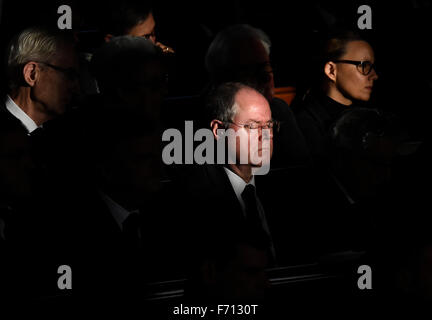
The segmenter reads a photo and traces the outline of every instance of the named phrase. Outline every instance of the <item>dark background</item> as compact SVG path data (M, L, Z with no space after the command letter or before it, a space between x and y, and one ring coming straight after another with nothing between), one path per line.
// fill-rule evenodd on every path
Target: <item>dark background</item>
M403 119L413 138L421 139L429 134L432 85L432 1L417 1L411 0L387 2L381 1L315 1L311 0L291 1L268 0L257 2L238 0L202 1L154 1L154 10L159 41L176 49L175 65L170 78L175 88L171 95L183 96L199 94L207 82L207 76L204 67L204 57L209 44L218 31L231 24L244 23L260 28L268 34L273 43L271 56L274 69L276 87L293 86L297 88L297 95L301 95L313 80L313 63L320 41L331 29L340 28L357 29L358 7L365 4L372 8L372 30L359 31L374 47L379 78L371 102L378 108L396 113ZM81 51L90 51L103 43L98 28L106 6L102 1L74 1L56 0L36 1L0 0L2 7L0 31L1 58L4 62L4 50L12 35L29 26L37 24L56 26L58 17L57 8L63 4L71 5L73 13L73 31L78 33ZM316 287L303 287L301 294L296 287L287 295L308 302L312 291L317 296L316 301L328 295L326 283L321 297ZM5 77L2 64L0 79L4 91ZM280 297L286 297L287 293L281 289ZM357 274L353 268L349 275ZM346 282L341 281L341 286L347 286ZM343 293L335 301L343 298ZM329 296L326 302L335 296ZM286 303L281 303L281 309Z
M432 32L432 1L411 0L387 2L379 1L316 1L312 0L292 1L280 1L270 0L255 2L242 0L196 1L153 1L154 12L157 25L158 40L176 49L175 66L171 73L172 95L179 96L199 94L207 80L204 64L205 53L215 34L226 26L237 23L248 23L265 31L270 37L273 43L271 57L275 72L276 87L295 86L298 94L302 94L313 78L313 59L321 39L333 28L345 28L357 30L358 6L365 4L372 8L372 30L360 31L361 35L368 39L374 48L379 77L372 101L376 107L399 114L405 121L414 137L427 134L431 101L432 75L432 55L430 43ZM56 26L58 17L57 7L65 3L72 7L74 32L78 32L82 51L91 50L101 43L98 27L107 5L101 1L66 1L62 0L34 1L2 0L1 34L1 45L3 49L13 34L27 26L35 24L45 24Z

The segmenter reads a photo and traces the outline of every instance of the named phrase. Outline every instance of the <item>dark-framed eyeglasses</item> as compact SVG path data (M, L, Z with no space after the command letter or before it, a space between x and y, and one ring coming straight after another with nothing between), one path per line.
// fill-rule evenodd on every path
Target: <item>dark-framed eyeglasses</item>
M364 75L369 75L372 70L373 69L374 69L376 73L376 69L375 64L370 61L364 61L346 60L335 60L334 63L344 63L356 65L358 71Z
M78 78L79 76L79 74L75 68L64 68L50 64L51 63L42 62L36 61L51 68L64 74L68 79L72 81Z
M273 120L272 120L265 123L253 122L243 124L234 122L232 121L226 121L226 123L229 123L245 129L249 131L251 130L264 129L269 129L273 131L279 131L279 127L280 125L279 121Z

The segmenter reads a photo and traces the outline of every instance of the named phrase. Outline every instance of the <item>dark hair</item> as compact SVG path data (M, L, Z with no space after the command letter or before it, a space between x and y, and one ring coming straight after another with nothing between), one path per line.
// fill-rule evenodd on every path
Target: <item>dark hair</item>
M152 6L150 1L139 1L127 0L125 1L110 1L108 7L108 11L106 15L106 19L102 23L102 31L106 34L111 34L115 36L123 35L127 33L133 27L147 19L152 12Z
M347 44L353 41L365 41L360 35L352 31L343 31L341 32L336 32L331 34L325 41L322 47L321 52L320 60L323 66L329 61L336 60L342 57L346 52Z
M360 35L352 31L334 31L326 37L322 39L319 46L318 53L313 59L315 67L311 71L311 79L313 79L311 85L313 89L321 88L322 85L327 78L323 70L326 63L330 61L339 60L346 52L347 44L353 41L365 41Z

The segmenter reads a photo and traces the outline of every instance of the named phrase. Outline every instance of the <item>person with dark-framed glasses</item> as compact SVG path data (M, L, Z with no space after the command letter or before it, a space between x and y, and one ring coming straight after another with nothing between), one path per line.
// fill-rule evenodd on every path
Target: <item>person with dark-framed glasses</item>
M375 58L374 51L370 44L355 33L347 31L329 36L320 53L316 82L303 97L302 101L297 100L294 107L296 111L296 118L299 126L303 133L313 158L319 163L329 157L329 128L340 116L346 109L367 104L371 97L375 82L378 78L375 65Z
M362 74L366 76L370 74L376 68L374 63L370 61L366 60L360 60L362 61L356 60L335 60L334 63L342 63L351 64L356 66L358 71Z

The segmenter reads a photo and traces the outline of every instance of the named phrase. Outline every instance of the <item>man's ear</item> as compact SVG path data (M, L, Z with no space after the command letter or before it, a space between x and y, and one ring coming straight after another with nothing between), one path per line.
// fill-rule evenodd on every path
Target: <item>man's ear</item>
M31 87L33 87L34 86L39 75L39 70L40 70L35 62L29 62L24 66L23 71L23 76L25 83Z
M110 42L110 41L113 36L112 34L106 34L104 38L104 39L106 43Z
M326 63L324 67L324 72L329 79L333 82L337 81L336 80L336 76L337 72L336 64L333 62L330 61Z
M214 136L217 141L220 138L222 138L220 133L219 135L217 131L219 129L224 129L223 124L223 122L219 120L215 119L211 121L210 126Z

